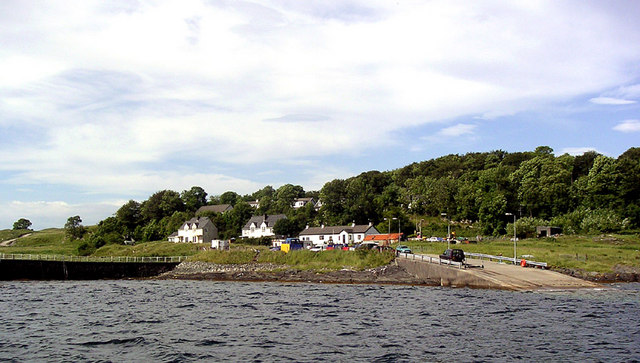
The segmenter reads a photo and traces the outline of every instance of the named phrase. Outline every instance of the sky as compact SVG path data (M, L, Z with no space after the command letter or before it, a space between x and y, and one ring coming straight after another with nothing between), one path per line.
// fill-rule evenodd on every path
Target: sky
M129 199L143 201L159 189L182 191L199 185L211 196L230 190L248 195L268 185L298 184L309 190L319 190L326 182L372 170L392 170L409 164L446 155L497 150L530 151L541 145L552 146L556 155L595 151L614 158L640 142L640 2L633 1L339 1L197 1L41 1L7 0L0 2L0 229L9 228L20 218L28 218L36 229L63 226L69 216L79 215L87 226L110 216Z

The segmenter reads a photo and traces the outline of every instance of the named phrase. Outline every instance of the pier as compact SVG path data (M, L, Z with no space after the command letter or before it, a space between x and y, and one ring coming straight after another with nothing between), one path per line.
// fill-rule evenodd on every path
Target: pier
M172 257L93 257L48 255L12 254L0 254L0 280L83 280L106 279L139 278L155 276L171 270L187 257L182 256Z

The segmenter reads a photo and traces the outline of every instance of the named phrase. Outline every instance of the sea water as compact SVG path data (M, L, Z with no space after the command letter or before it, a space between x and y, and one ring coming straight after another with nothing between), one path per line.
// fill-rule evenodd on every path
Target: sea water
M24 281L0 282L0 361L150 361L173 362L208 361L329 361L334 362L497 361L518 360L541 361L640 361L640 284L609 285L604 289L529 293L491 290L379 285L352 285L219 282L207 281L103 280L99 281Z

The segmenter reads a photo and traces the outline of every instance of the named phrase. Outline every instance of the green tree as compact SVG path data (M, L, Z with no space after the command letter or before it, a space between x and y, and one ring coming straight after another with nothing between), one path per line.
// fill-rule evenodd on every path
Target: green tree
M175 211L184 211L185 207L179 193L171 190L163 190L153 194L148 200L142 203L141 208L141 214L147 221L154 220L158 221L167 216L171 216Z
M104 245L109 244L123 244L127 230L126 226L116 217L109 217L99 223L94 233L89 237L89 243L95 248L99 248Z
M347 183L342 179L335 179L326 183L325 183L320 192L320 198L322 201L322 206L320 211L323 222L328 225L341 223L346 217L346 197L347 199L346 187Z
M116 217L120 222L127 230L129 232L133 232L136 228L142 221L141 208L140 203L133 200L130 200L122 206L116 213Z
M81 217L77 215L75 216L69 217L64 227L66 236L71 239L81 239L84 235L86 231L84 227L81 223L82 223Z
M284 218L277 221L274 226L273 230L276 235L280 235L290 237L297 235L301 230L296 222L292 219Z
M617 194L619 176L616 167L616 159L601 155L596 157L587 177L586 190L586 207L593 209L603 208L610 209L615 208L618 201Z
M175 232L187 221L193 217L193 214L190 212L180 212L176 211L169 217L165 217L164 231L163 235L163 239L171 234Z
M510 178L517 191L517 196L519 203L526 207L530 216L538 216L543 218L547 218L564 212L568 209L569 203L569 191L571 183L571 172L566 169L566 164L558 161L553 156L546 153L538 153L539 155L527 161L523 162L518 170L511 174Z
M234 209L224 214L226 221L225 238L238 237L241 233L242 228L245 224L251 217L253 213L253 209L248 203L243 201L239 201L235 206ZM215 225L219 228L221 227Z
M278 188L276 192L275 209L273 212L281 213L285 213L289 212L292 208L293 203L296 198L300 198L304 197L305 193L303 187L299 185L286 184Z
M198 186L193 186L191 189L182 191L180 196L184 204L186 210L191 212L195 212L199 208L207 204L207 194L204 189Z
M235 204L242 198L238 194L232 191L228 191L220 195L220 203L223 204L229 204L235 206Z
M13 223L13 230L27 230L33 224L29 220L24 218L20 218L20 219Z

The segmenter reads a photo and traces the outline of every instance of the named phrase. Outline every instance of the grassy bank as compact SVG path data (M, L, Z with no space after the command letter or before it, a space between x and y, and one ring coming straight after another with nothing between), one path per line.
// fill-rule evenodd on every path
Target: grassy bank
M385 265L391 262L394 257L394 253L380 253L368 251L350 251L332 250L320 252L314 252L306 250L298 250L285 253L278 251L271 251L267 250L260 253L258 257L258 262L292 266L301 270L337 270L344 269L363 270L369 268L373 268Z
M58 255L76 255L78 246L81 241L70 241L65 238L64 229L53 229L38 231L30 231L30 235L18 238L12 246L4 247L0 247L0 253L11 254L35 254ZM0 234L4 234L7 230L3 230Z
M550 266L564 268L579 269L598 272L613 272L614 266L627 266L633 268L640 268L640 237L636 235L605 235L601 236L562 236L558 238L528 239L517 241L517 253L519 257L523 255L530 255L529 259L542 262L547 262ZM459 248L467 252L480 253L513 257L513 242L507 239L499 239L497 240L485 241L474 244L455 244L452 248ZM447 246L446 242L427 243L423 242L410 242L408 243L416 253L439 254L443 252Z
M157 257L190 256L196 254L200 246L193 244L166 242L168 241L157 241L137 244L133 246L112 244L103 246L95 251L91 256L116 256Z
M34 232L30 230L21 229L23 230L11 230L7 229L5 230L0 230L0 243L9 240L14 239L19 237Z

